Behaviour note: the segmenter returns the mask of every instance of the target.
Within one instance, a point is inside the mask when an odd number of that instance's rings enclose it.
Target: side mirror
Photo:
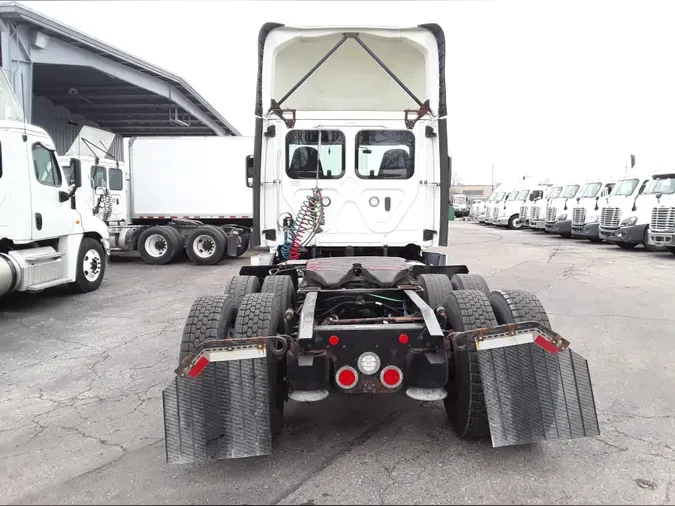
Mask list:
[[[104,195],[106,192],[106,187],[100,186],[99,186],[95,188],[95,191],[96,195]]]
[[[75,188],[79,188],[82,186],[82,182],[81,161],[76,158],[70,158],[70,166],[72,167],[73,175],[73,181]]]
[[[245,161],[246,184],[248,188],[253,188],[253,163],[254,159],[253,155],[247,155]]]

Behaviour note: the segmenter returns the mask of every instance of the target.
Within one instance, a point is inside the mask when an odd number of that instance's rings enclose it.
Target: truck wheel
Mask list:
[[[142,231],[138,240],[138,250],[145,263],[153,265],[163,265],[169,262],[173,257],[178,244],[173,233],[162,226],[152,226]]]
[[[242,234],[238,237],[240,237],[242,242],[237,245],[237,251],[236,256],[238,257],[245,253],[248,249],[250,241],[250,234]]]
[[[281,320],[282,313],[280,299],[271,293],[251,293],[244,296],[237,313],[233,337],[238,338],[273,336],[277,335],[278,324]],[[283,365],[281,360],[268,350],[267,355],[269,389],[270,423],[273,437],[281,432],[283,425],[283,413],[286,394]]]
[[[471,339],[467,339],[462,342],[453,343],[452,355],[449,362],[449,379],[446,388],[448,395],[444,400],[445,409],[452,427],[459,437],[479,439],[487,438],[490,434],[475,341]],[[449,326],[456,331],[463,331],[495,327],[497,323],[487,296],[483,292],[476,290],[463,290],[453,292],[447,297],[443,305],[447,314]]]
[[[646,227],[643,236],[643,245],[646,250],[650,252],[661,252],[665,251],[665,247],[661,246],[659,246],[649,245],[648,240],[648,227]]]
[[[666,248],[670,253],[675,255],[675,247],[668,247]]]
[[[449,278],[443,274],[422,274],[417,277],[417,282],[424,290],[422,297],[425,302],[435,311],[437,307],[441,306],[449,294],[452,292],[453,288]]]
[[[499,291],[493,291],[489,296],[489,301],[497,321],[499,325],[510,323],[517,323],[527,321],[533,321],[541,323],[550,328],[550,321],[541,301],[532,293],[522,290],[501,290]]]
[[[179,364],[199,345],[208,340],[225,339],[232,338],[235,318],[237,309],[232,298],[226,295],[218,296],[200,296],[194,302],[188,314],[182,336],[179,357]]]
[[[228,294],[234,301],[236,307],[238,307],[246,294],[260,292],[260,281],[256,276],[242,275],[236,275],[231,278],[229,283],[225,290],[225,294]]]
[[[198,265],[213,265],[219,262],[223,257],[226,250],[226,239],[224,234],[221,230],[214,226],[208,225],[204,225],[197,228],[188,235],[185,247],[188,255],[192,262]]]
[[[168,233],[173,235],[175,239],[176,248],[170,261],[173,261],[181,257],[181,255],[185,252],[184,245],[184,239],[180,232],[173,227],[168,225],[163,226],[159,227],[167,231]]]
[[[92,238],[86,237],[82,239],[78,252],[76,277],[75,281],[68,285],[75,293],[86,293],[98,289],[104,278],[106,267],[105,253],[103,247],[99,241]]]
[[[490,293],[490,290],[486,281],[482,276],[475,274],[454,274],[450,279],[453,290],[478,290],[482,292],[488,297]]]
[[[275,275],[265,277],[261,289],[261,293],[271,293],[279,297],[281,306],[282,313],[290,308],[294,308],[295,305],[296,295],[295,287],[291,276],[285,275]],[[282,314],[282,320],[285,316]]]
[[[613,243],[616,245],[620,248],[625,250],[629,250],[634,248],[638,245],[635,243]]]
[[[519,215],[513,215],[509,220],[508,224],[508,228],[513,230],[516,229],[521,229],[522,227],[522,223],[519,219]]]

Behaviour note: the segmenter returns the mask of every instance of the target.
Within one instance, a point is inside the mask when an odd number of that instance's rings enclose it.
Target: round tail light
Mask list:
[[[341,388],[347,390],[355,387],[357,383],[358,379],[358,375],[357,371],[353,368],[348,366],[342,366],[337,372],[335,377],[337,385]]]
[[[387,366],[381,371],[380,378],[381,383],[387,388],[391,389],[396,388],[401,385],[403,379],[403,375],[401,371],[398,367],[394,366]]]

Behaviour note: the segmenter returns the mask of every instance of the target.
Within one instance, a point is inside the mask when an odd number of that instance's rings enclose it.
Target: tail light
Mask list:
[[[357,371],[353,368],[348,366],[342,366],[337,372],[335,377],[337,385],[341,388],[347,390],[355,387],[358,381],[358,375]]]
[[[396,388],[401,385],[403,378],[402,371],[398,367],[394,366],[387,366],[381,371],[380,378],[381,383],[387,388],[391,389]]]

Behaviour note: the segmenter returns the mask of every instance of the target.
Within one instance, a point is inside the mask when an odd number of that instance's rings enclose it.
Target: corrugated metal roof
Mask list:
[[[0,3],[0,16],[5,19],[31,25],[48,35],[133,69],[169,83],[181,93],[202,112],[226,132],[232,135],[242,135],[237,130],[182,78],[154,65],[28,8],[16,2]],[[154,125],[152,119],[143,118],[135,119],[131,117],[125,132],[117,129],[120,135],[151,135],[157,135],[158,128],[168,128]],[[155,95],[149,100],[150,114],[166,113],[166,119],[169,114],[169,99]],[[197,128],[191,128],[184,134],[205,135],[214,134],[209,128],[197,121]],[[108,91],[121,83],[110,77],[110,82],[104,84]],[[57,89],[48,90],[44,86],[43,92],[61,93],[65,90]],[[70,72],[71,83],[77,82],[76,76]],[[40,84],[36,77],[36,93],[40,92]],[[147,98],[153,95],[149,92],[137,96]],[[49,96],[56,104],[68,107],[65,103],[61,103]],[[130,110],[142,104],[129,104]],[[92,96],[96,96],[93,87],[88,93]],[[131,88],[140,89],[125,83],[128,90]],[[92,117],[105,128],[105,121],[101,122]],[[75,85],[65,89],[79,88]],[[75,109],[76,113],[85,113]],[[135,125],[133,121],[142,122]],[[42,69],[45,74],[48,69]],[[85,87],[90,83],[84,83]]]

